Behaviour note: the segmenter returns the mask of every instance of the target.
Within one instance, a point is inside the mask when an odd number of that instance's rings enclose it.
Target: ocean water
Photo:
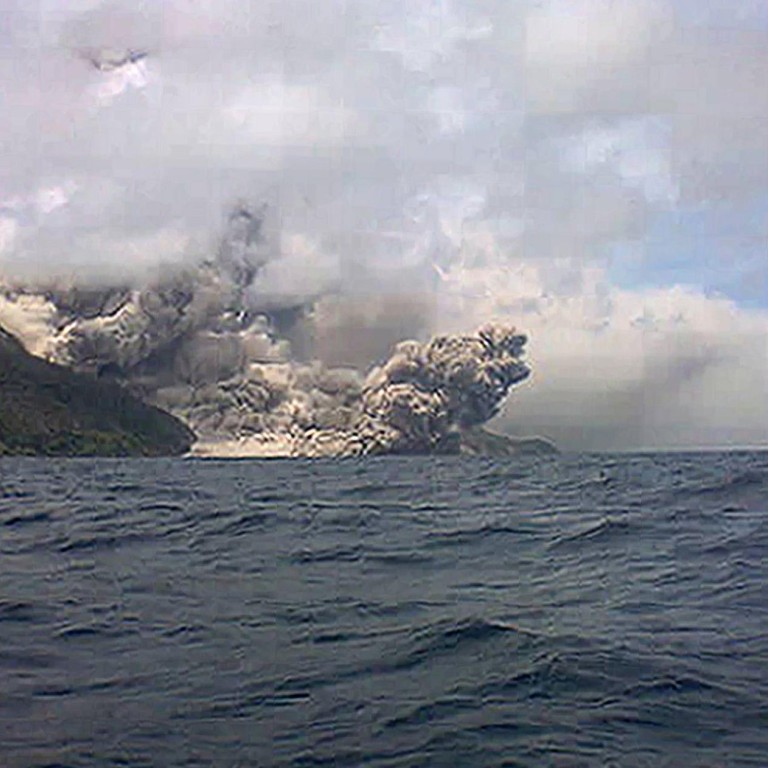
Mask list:
[[[4,460],[0,463],[0,766],[43,766],[669,766],[768,766],[768,453],[703,454],[560,456],[540,459],[396,458],[340,461]]]

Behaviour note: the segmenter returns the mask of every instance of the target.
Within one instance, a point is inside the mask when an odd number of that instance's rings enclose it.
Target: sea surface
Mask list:
[[[398,458],[335,461],[267,460],[0,460],[0,766],[427,766],[768,767],[768,453],[729,453],[562,456],[524,459]]]

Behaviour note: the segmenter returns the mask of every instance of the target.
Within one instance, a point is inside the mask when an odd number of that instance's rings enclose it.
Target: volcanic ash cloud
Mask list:
[[[344,455],[367,454],[453,452],[458,450],[461,430],[482,424],[497,414],[511,387],[528,377],[530,370],[521,358],[527,338],[510,327],[487,325],[471,336],[437,336],[424,345],[414,341],[401,342],[385,365],[372,370],[366,379],[349,428],[334,431],[309,429],[298,441],[297,454],[323,455],[328,445],[334,445],[334,452]]]
[[[527,378],[530,370],[522,358],[527,338],[508,326],[488,325],[471,335],[437,336],[428,342],[406,341],[398,344],[390,358],[365,376],[358,370],[296,360],[289,339],[316,324],[315,297],[254,304],[252,287],[272,258],[259,233],[259,214],[244,209],[231,218],[229,231],[216,254],[198,265],[172,274],[148,287],[6,289],[0,300],[0,323],[12,319],[15,327],[35,330],[26,341],[37,354],[74,369],[117,378],[139,396],[178,415],[196,431],[203,452],[315,456],[448,452],[458,451],[461,431],[482,424],[497,414],[511,387]],[[29,308],[46,308],[24,323]]]

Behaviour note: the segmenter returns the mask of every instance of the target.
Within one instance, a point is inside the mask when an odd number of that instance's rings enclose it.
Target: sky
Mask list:
[[[518,434],[543,434],[567,448],[596,449],[765,445],[768,441],[768,47],[768,5],[757,0],[344,0],[167,0],[120,2],[85,0],[4,0],[0,20],[0,274],[22,280],[139,281],[162,266],[196,260],[213,250],[231,206],[241,199],[268,203],[268,232],[276,253],[252,289],[267,304],[276,296],[318,301],[321,349],[331,359],[359,346],[359,339],[473,330],[488,319],[512,323],[528,333],[533,376],[511,398],[498,426]],[[148,56],[102,72],[87,57],[113,61],[131,49]],[[359,355],[374,358],[386,351],[363,343]]]

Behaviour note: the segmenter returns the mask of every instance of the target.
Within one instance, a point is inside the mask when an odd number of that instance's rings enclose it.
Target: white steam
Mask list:
[[[522,391],[511,425],[517,430],[541,432],[575,448],[764,442],[768,429],[766,406],[768,317],[693,285],[678,286],[673,272],[661,288],[635,288],[613,284],[610,258],[615,248],[635,248],[642,268],[645,244],[655,221],[680,209],[710,212],[747,203],[768,189],[768,157],[764,127],[768,122],[768,26],[763,5],[749,1],[631,0],[445,0],[429,4],[393,0],[246,2],[239,0],[167,0],[151,3],[45,0],[41,4],[10,0],[3,5],[0,138],[7,149],[0,173],[0,267],[5,283],[114,283],[133,287],[173,265],[193,265],[217,251],[229,212],[239,199],[266,201],[270,210],[264,225],[268,253],[229,254],[259,268],[238,300],[255,312],[317,303],[307,353],[365,367],[399,337],[472,329],[491,319],[530,331],[534,381]],[[145,51],[147,56],[103,72],[82,54],[95,51],[117,62],[122,52]],[[756,221],[752,235],[765,245],[765,226]],[[36,305],[35,344],[45,307]],[[16,326],[23,326],[18,302],[12,302]],[[723,241],[723,270],[731,266]],[[10,322],[7,301],[0,322]]]

